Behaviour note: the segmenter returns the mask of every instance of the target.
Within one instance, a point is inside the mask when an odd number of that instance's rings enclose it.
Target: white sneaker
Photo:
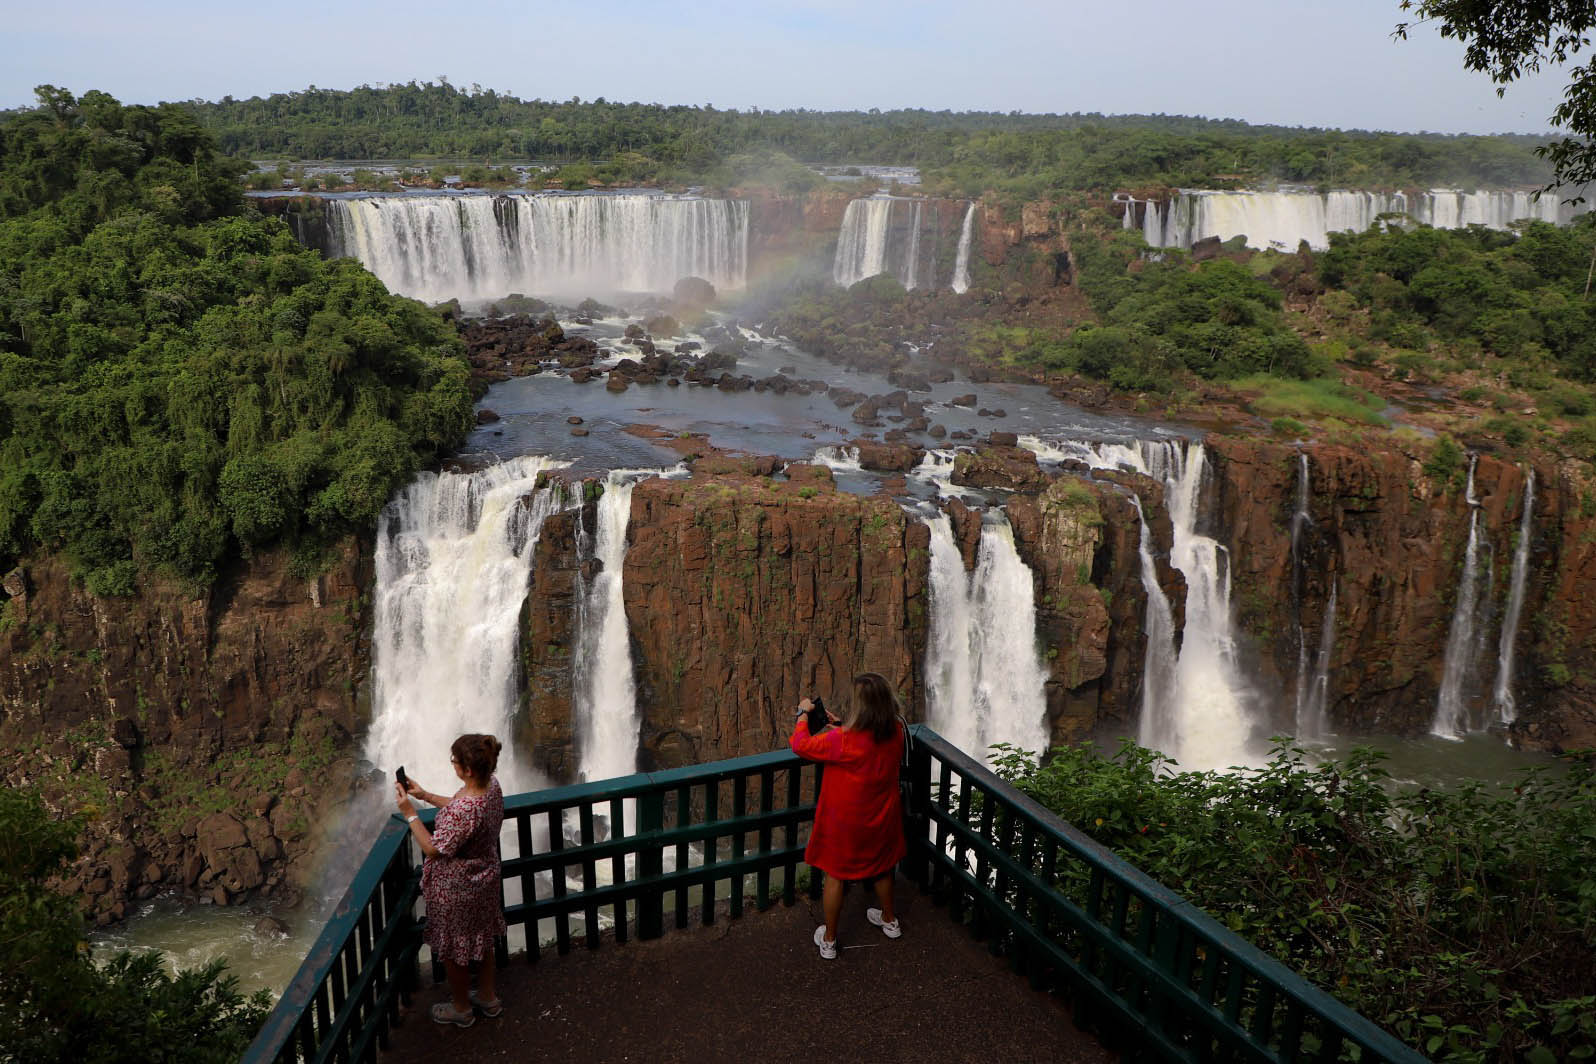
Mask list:
[[[899,921],[895,919],[889,923],[883,920],[881,910],[877,908],[869,908],[866,913],[867,919],[870,923],[881,928],[886,937],[893,939],[901,937],[902,931]]]
[[[827,941],[824,937],[826,929],[824,923],[816,928],[813,938],[814,942],[819,949],[821,959],[834,960],[837,956],[837,949],[835,941]]]

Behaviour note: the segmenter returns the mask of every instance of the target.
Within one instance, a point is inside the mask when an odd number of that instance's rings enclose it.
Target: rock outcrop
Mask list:
[[[101,923],[124,915],[128,902],[173,887],[224,904],[265,890],[292,894],[309,880],[314,837],[354,778],[349,739],[361,725],[359,698],[366,673],[363,645],[365,561],[352,539],[340,546],[330,567],[318,577],[299,577],[288,555],[261,555],[203,595],[173,581],[151,580],[131,598],[96,599],[76,583],[60,558],[32,557],[6,581],[5,627],[0,629],[0,742],[7,785],[37,784],[53,808],[87,816],[82,855],[68,884]]]
[[[1210,436],[1215,482],[1213,522],[1233,561],[1234,601],[1239,625],[1255,639],[1255,672],[1263,688],[1280,693],[1277,724],[1289,725],[1291,708],[1283,693],[1291,691],[1297,667],[1299,615],[1311,646],[1316,646],[1326,601],[1334,585],[1337,603],[1329,714],[1338,732],[1411,734],[1427,730],[1434,716],[1470,520],[1462,467],[1439,474],[1425,469],[1426,454],[1325,444],[1308,446],[1311,524],[1302,536],[1303,576],[1293,576],[1290,523],[1296,504],[1299,448]],[[1521,715],[1513,730],[1526,743],[1551,748],[1596,744],[1596,609],[1589,590],[1596,586],[1596,538],[1579,483],[1555,468],[1538,473],[1527,594],[1518,634],[1515,683]],[[1484,604],[1480,668],[1465,690],[1483,720],[1497,664],[1498,639],[1524,496],[1525,472],[1521,466],[1484,454],[1477,456],[1475,484],[1492,577]]]

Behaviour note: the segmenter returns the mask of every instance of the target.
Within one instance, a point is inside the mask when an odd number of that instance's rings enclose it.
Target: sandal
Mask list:
[[[503,1009],[502,1000],[497,998],[490,1000],[480,998],[476,990],[472,990],[469,994],[469,999],[472,1005],[486,1018],[496,1018],[501,1015]]]
[[[453,1025],[463,1028],[467,1028],[474,1024],[476,1018],[473,1012],[469,1011],[462,1013],[456,1011],[451,1002],[443,1002],[432,1005],[430,1012],[433,1022],[445,1025]]]

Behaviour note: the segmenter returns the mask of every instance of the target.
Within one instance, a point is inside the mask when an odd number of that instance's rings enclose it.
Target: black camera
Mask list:
[[[816,696],[811,699],[812,705],[811,709],[807,711],[807,721],[808,729],[811,734],[817,733],[828,725],[830,721],[821,697]]]
[[[408,790],[408,782],[404,767],[401,766],[396,769],[396,779],[400,786]]]

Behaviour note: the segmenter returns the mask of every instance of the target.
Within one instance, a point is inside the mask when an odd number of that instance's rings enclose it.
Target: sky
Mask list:
[[[398,0],[247,6],[185,0],[75,0],[70,6],[0,0],[0,108],[33,104],[33,86],[47,82],[78,93],[97,88],[129,103],[233,96],[446,78],[459,87],[478,85],[525,98],[633,101],[748,108],[972,110],[1182,114],[1286,125],[1454,133],[1545,132],[1565,82],[1554,71],[1514,84],[1500,100],[1487,76],[1464,70],[1462,46],[1424,25],[1399,42],[1391,31],[1405,17],[1396,0],[1147,0],[1134,4],[1053,0],[921,0],[914,4],[850,0],[618,2],[567,4],[481,0],[460,4]]]

